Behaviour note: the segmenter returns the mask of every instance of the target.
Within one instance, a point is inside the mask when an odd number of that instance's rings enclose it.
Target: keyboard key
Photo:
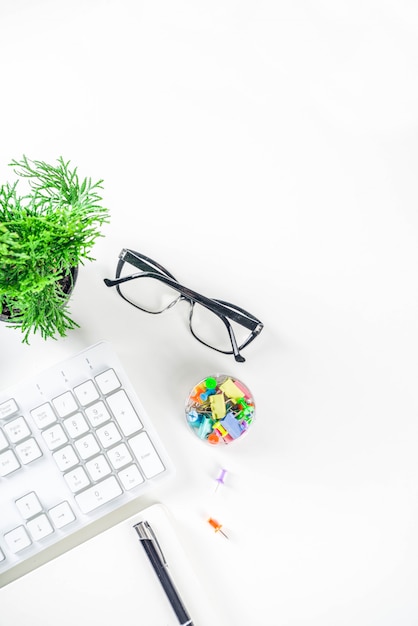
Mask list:
[[[60,529],[72,522],[75,521],[76,518],[68,502],[64,501],[49,510],[50,518],[57,529]]]
[[[72,446],[68,445],[63,448],[53,453],[53,457],[58,467],[61,471],[65,471],[75,466],[80,462]]]
[[[83,467],[77,467],[64,475],[64,478],[72,492],[75,493],[90,485],[90,481]]]
[[[108,478],[90,488],[75,496],[75,500],[83,513],[88,513],[117,497],[122,494],[122,490],[115,477],[113,476]]]
[[[27,520],[34,516],[42,511],[42,506],[36,493],[33,491],[29,493],[16,500],[16,505],[23,519]]]
[[[92,380],[89,380],[84,383],[74,388],[74,392],[79,402],[82,406],[86,406],[99,398],[99,394]]]
[[[130,465],[130,466],[119,472],[118,475],[125,489],[128,490],[144,482],[144,479],[140,473],[136,465]]]
[[[0,418],[6,418],[11,416],[18,411],[18,407],[15,400],[12,398],[0,404]]]
[[[76,413],[70,417],[66,418],[63,422],[65,428],[69,436],[74,439],[85,433],[89,431],[89,426],[84,416],[80,413]]]
[[[151,478],[162,472],[165,468],[154,447],[147,433],[143,432],[129,439],[129,443],[146,477]]]
[[[107,460],[103,455],[99,455],[86,463],[86,468],[91,477],[94,482],[100,480],[112,472],[111,468]]]
[[[122,437],[120,433],[115,424],[112,422],[105,426],[97,429],[96,433],[98,437],[100,442],[105,449],[116,443],[120,441]]]
[[[54,530],[47,516],[43,513],[27,522],[27,527],[31,536],[34,541],[38,541],[51,534],[55,531]]]
[[[60,417],[65,417],[74,412],[77,411],[78,407],[73,395],[69,390],[63,394],[57,397],[52,400],[54,407]]]
[[[26,465],[41,457],[42,453],[35,439],[31,438],[21,443],[16,445],[15,450],[18,457],[23,465]]]
[[[47,446],[51,451],[55,450],[63,445],[68,442],[68,438],[60,424],[55,424],[55,425],[42,432],[43,437]]]
[[[4,536],[7,545],[12,553],[16,553],[31,545],[32,542],[24,526],[20,526],[8,532]]]
[[[90,433],[75,442],[75,446],[80,456],[84,460],[89,459],[100,451],[100,448],[94,436]]]
[[[20,464],[16,457],[16,456],[12,450],[8,450],[0,454],[0,476],[4,477],[10,474],[14,471],[20,468]]]
[[[108,404],[124,435],[128,436],[140,430],[143,426],[128,397],[124,390],[120,390],[107,398]]]
[[[0,562],[5,560],[6,557],[5,556],[1,549],[0,550]]]
[[[31,432],[24,418],[22,417],[18,417],[4,425],[4,430],[9,439],[12,443],[16,443],[22,440],[31,435]]]
[[[115,469],[119,469],[126,465],[132,461],[132,457],[126,445],[123,443],[111,449],[107,452],[108,457],[112,465]]]
[[[56,422],[57,418],[54,412],[50,403],[46,403],[30,411],[31,415],[39,429],[43,430],[42,429]]]
[[[116,374],[113,369],[109,369],[95,377],[96,383],[97,383],[102,394],[106,395],[122,386]]]
[[[111,416],[104,403],[101,401],[87,408],[85,412],[90,423],[92,427],[96,427],[110,420]]]

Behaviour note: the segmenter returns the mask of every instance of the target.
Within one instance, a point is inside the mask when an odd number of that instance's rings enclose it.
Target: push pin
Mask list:
[[[221,469],[221,471],[219,475],[216,479],[217,484],[215,490],[215,494],[220,484],[225,484],[225,476],[227,472],[227,470],[225,469]]]
[[[209,518],[208,521],[209,524],[213,527],[215,532],[220,532],[224,537],[228,539],[228,536],[221,530],[222,526],[219,522],[212,518]]]

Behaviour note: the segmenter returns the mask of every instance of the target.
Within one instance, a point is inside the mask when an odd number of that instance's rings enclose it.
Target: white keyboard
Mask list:
[[[173,467],[141,403],[109,343],[101,342],[60,363],[11,389],[0,391],[0,574],[17,564],[36,555],[46,548],[135,498],[173,472]]]

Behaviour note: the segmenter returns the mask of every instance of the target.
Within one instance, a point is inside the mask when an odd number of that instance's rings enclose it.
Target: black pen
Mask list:
[[[165,558],[157,539],[150,525],[147,521],[141,521],[134,525],[136,532],[151,564],[164,590],[181,626],[193,626],[192,620],[188,613],[170,576]]]

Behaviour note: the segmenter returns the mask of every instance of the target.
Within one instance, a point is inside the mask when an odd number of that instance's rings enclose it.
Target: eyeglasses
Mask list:
[[[240,307],[224,301],[208,298],[180,284],[171,273],[155,261],[133,250],[123,249],[119,256],[115,279],[103,279],[108,287],[115,287],[120,296],[126,301],[142,311],[153,314],[159,314],[171,308],[179,301],[186,301],[190,304],[189,319],[189,327],[192,334],[198,341],[210,348],[222,353],[234,355],[236,362],[244,362],[245,358],[239,352],[252,342],[259,334],[263,328],[263,323],[251,314]]]

